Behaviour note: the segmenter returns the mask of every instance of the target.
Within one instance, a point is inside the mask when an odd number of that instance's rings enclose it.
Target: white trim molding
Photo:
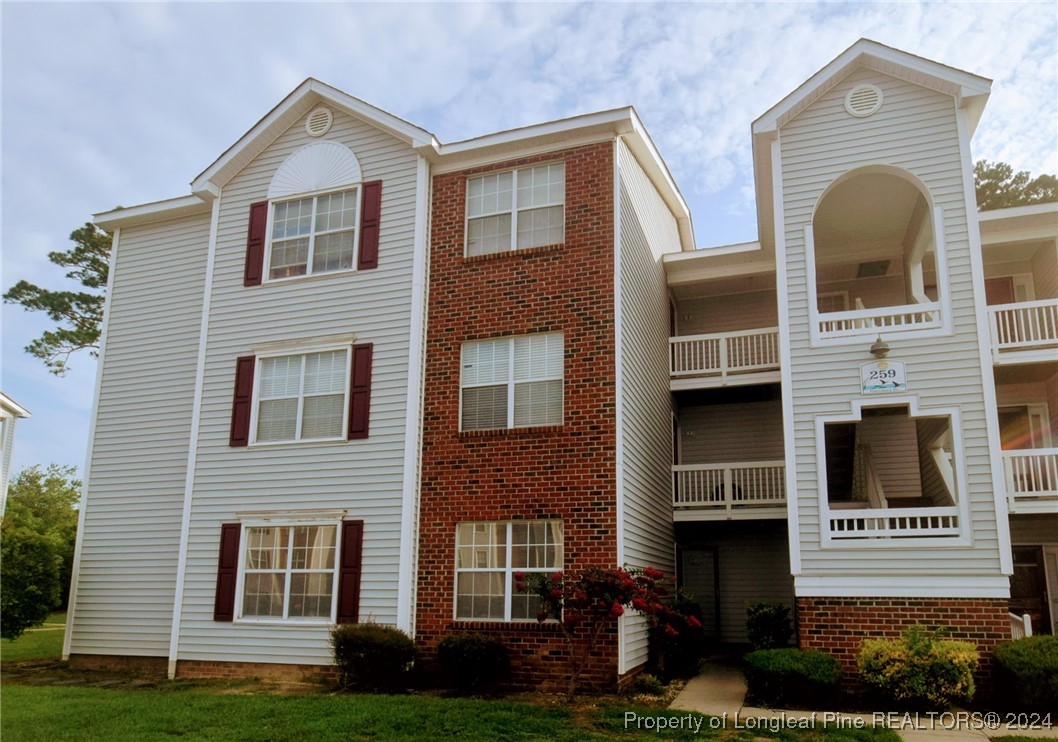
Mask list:
[[[950,575],[940,576],[933,574],[916,575],[900,574],[871,575],[858,574],[854,575],[831,575],[795,576],[794,589],[795,597],[872,598],[982,598],[1009,599],[1009,578],[1005,576],[985,575]]]

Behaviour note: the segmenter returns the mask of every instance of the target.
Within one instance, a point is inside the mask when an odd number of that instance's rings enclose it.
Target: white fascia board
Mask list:
[[[632,117],[634,113],[630,107],[608,110],[498,132],[466,140],[440,145],[436,153],[443,163],[459,167],[463,159],[477,159],[482,152],[494,148],[505,148],[511,145],[532,147],[539,139],[571,137],[594,128],[600,128],[608,133],[623,134],[631,132],[633,128]]]
[[[868,598],[950,598],[961,599],[984,598],[1009,599],[1009,577],[1001,575],[912,575],[906,574],[872,575],[795,575],[794,580],[795,597]]]
[[[1043,203],[997,209],[977,212],[979,222],[997,222],[1008,219],[1036,216],[1051,214],[1055,216],[1054,226],[1058,229],[1058,202]]]
[[[857,66],[867,66],[877,69],[879,65],[902,69],[915,78],[914,82],[957,91],[955,96],[960,107],[967,107],[971,114],[971,133],[990,91],[991,83],[989,79],[902,51],[868,39],[860,39],[755,121],[752,126],[753,134],[761,134],[778,129],[788,115],[811,98],[817,97],[842,79]]]
[[[177,218],[195,214],[204,214],[210,211],[212,199],[206,200],[196,195],[188,195],[124,208],[119,208],[93,215],[93,223],[106,230],[110,230]]]
[[[313,78],[308,78],[261,119],[244,135],[192,181],[191,186],[192,192],[199,195],[211,188],[221,188],[241,167],[229,172],[233,164],[247,154],[260,152],[279,136],[291,123],[287,118],[294,113],[301,114],[300,108],[308,109],[309,105],[324,101],[359,119],[380,129],[416,148],[426,147],[437,149],[438,143],[433,134],[382,110]]]
[[[31,417],[31,413],[8,396],[0,391],[0,407],[6,413],[10,413],[10,415],[19,418],[27,418]]]

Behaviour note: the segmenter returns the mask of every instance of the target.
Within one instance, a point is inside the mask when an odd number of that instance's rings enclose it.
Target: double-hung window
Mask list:
[[[557,520],[533,521],[461,523],[457,525],[456,540],[457,576],[455,614],[456,620],[485,620],[506,621],[535,620],[540,605],[538,597],[515,591],[514,573],[550,573],[563,568],[563,523]]]
[[[359,201],[359,188],[283,202],[273,204],[267,274],[270,280],[353,269],[357,240]]]
[[[258,358],[257,388],[254,431],[256,443],[327,439],[341,439],[346,436],[348,379],[350,359],[350,348],[338,349],[297,355],[265,356]]]
[[[486,255],[564,242],[565,202],[565,163],[552,163],[470,178],[467,182],[467,256]]]
[[[564,343],[562,333],[544,333],[510,338],[502,338],[464,343],[461,352],[461,429],[465,431],[560,425],[563,420]]]
[[[337,589],[337,548],[338,528],[336,524],[316,525],[249,526],[245,527],[240,617],[247,619],[314,619],[333,622],[336,603],[334,599]]]

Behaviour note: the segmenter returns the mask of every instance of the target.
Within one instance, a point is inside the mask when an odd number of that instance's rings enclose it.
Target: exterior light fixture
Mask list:
[[[888,354],[890,350],[890,346],[882,340],[880,334],[869,350],[870,353],[879,359],[885,358]]]

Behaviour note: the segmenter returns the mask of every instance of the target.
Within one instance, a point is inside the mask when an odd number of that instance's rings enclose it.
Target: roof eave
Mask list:
[[[109,211],[93,214],[93,223],[105,230],[112,231],[117,228],[134,226],[199,214],[209,213],[213,198],[205,199],[193,194],[125,208],[117,208]]]

